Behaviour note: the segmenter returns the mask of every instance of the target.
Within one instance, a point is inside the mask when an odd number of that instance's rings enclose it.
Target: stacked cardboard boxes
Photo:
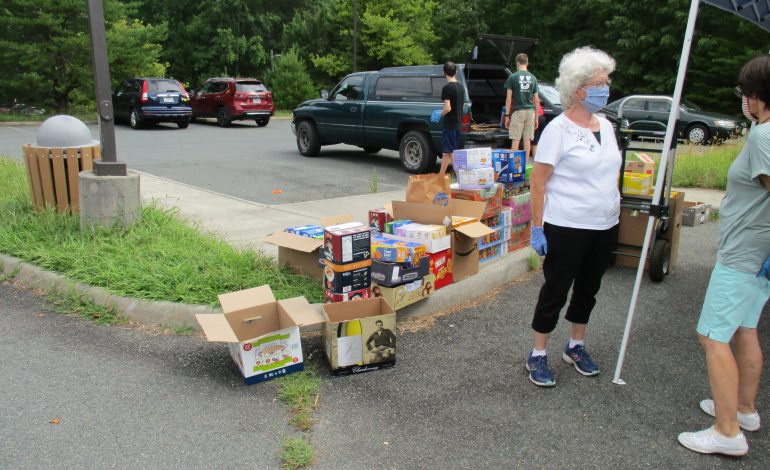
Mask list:
[[[384,298],[396,310],[429,297],[435,289],[436,276],[430,273],[430,261],[427,250],[440,240],[446,239],[446,226],[419,224],[411,221],[407,224],[401,224],[396,227],[395,234],[372,237],[372,251],[373,255],[372,276],[374,283],[372,290],[374,296]]]
[[[504,185],[503,196],[503,206],[511,209],[511,224],[510,237],[505,248],[506,252],[509,253],[528,247],[530,239],[530,226],[532,214],[531,205],[530,186],[528,181],[521,181],[523,182],[508,183]]]
[[[371,228],[359,222],[349,222],[324,228],[324,260],[323,277],[325,301],[330,303],[364,299],[371,297]]]
[[[504,149],[496,149],[492,151],[492,159],[495,176],[495,181],[502,183],[512,183],[526,180],[526,152],[518,150],[516,151]]]
[[[495,184],[495,174],[492,161],[492,148],[471,148],[453,151],[453,167],[455,171],[457,179],[456,187],[459,189],[482,189],[489,188]]]

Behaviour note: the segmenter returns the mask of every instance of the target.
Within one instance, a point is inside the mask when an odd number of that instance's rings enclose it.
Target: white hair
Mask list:
[[[566,109],[572,106],[576,100],[575,94],[580,87],[589,79],[599,73],[605,73],[609,74],[613,72],[616,64],[614,59],[610,57],[607,53],[589,46],[585,46],[574,50],[566,54],[561,60],[559,67],[559,76],[555,81],[555,85],[559,92],[562,105]]]

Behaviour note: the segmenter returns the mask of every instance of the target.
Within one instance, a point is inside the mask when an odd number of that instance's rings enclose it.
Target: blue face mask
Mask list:
[[[587,87],[584,89],[586,93],[586,98],[582,102],[585,109],[591,113],[595,113],[605,107],[608,101],[609,95],[610,94],[608,84],[603,86],[595,86]]]

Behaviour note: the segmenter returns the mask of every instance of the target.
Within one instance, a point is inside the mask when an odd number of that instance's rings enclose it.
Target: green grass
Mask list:
[[[106,324],[127,323],[127,320],[119,316],[115,308],[95,304],[94,302],[84,298],[78,293],[74,289],[70,289],[67,293],[57,292],[50,292],[46,294],[46,298],[53,306],[54,311],[65,314],[75,315],[92,321],[98,324]]]
[[[719,144],[708,146],[683,145],[677,147],[677,151],[673,179],[673,186],[680,187],[692,187],[725,190],[727,182],[727,172],[730,166],[745,144],[745,139],[738,139]]]
[[[317,280],[294,275],[277,267],[272,258],[252,250],[237,251],[226,243],[184,223],[174,211],[151,205],[142,207],[142,221],[127,229],[101,229],[80,231],[78,215],[63,215],[51,210],[36,212],[29,200],[25,170],[18,162],[0,157],[0,248],[0,252],[17,257],[42,268],[63,274],[71,280],[105,288],[115,294],[137,298],[217,306],[217,294],[268,284],[279,299],[303,294],[311,302],[322,302],[322,289]]]
[[[302,431],[311,430],[313,421],[312,415],[316,408],[316,403],[320,388],[320,379],[317,370],[317,366],[308,360],[305,364],[305,370],[282,377],[279,381],[279,397],[290,409],[292,413],[290,424],[296,429]]]
[[[11,114],[0,113],[0,122],[42,122],[51,117],[61,113],[50,112],[40,115]],[[91,110],[81,109],[73,110],[67,114],[71,115],[83,121],[95,121],[97,118],[95,109]]]
[[[286,438],[283,443],[281,455],[281,459],[283,463],[284,468],[291,470],[307,468],[313,463],[314,457],[314,449],[308,439],[304,438]]]
[[[534,249],[530,249],[529,255],[528,258],[528,264],[530,271],[534,271],[540,267],[540,258],[537,253]]]

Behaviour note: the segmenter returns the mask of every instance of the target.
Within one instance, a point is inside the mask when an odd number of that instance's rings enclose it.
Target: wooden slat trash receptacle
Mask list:
[[[64,148],[46,147],[37,147],[30,144],[22,146],[31,195],[36,209],[41,210],[47,206],[54,207],[61,212],[79,213],[78,174],[82,171],[91,171],[93,167],[93,160],[101,159],[100,147],[97,145],[91,146]]]

